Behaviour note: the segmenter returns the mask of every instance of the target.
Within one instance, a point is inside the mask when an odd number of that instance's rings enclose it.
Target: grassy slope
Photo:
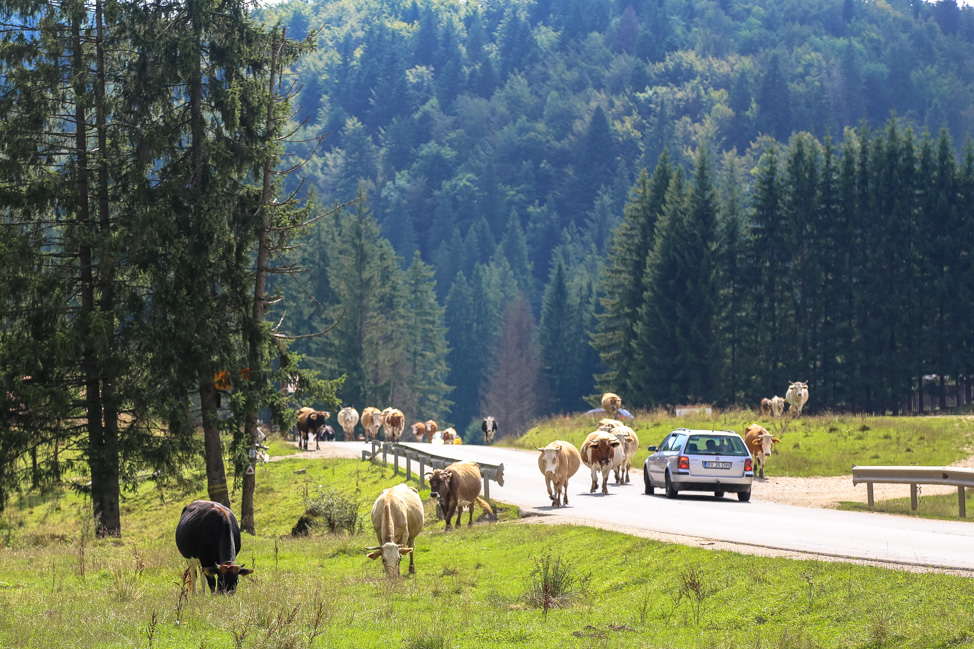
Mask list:
[[[204,494],[199,476],[196,490],[180,492],[145,485],[124,502],[124,539],[93,541],[85,528],[87,505],[71,494],[30,507],[11,507],[0,523],[0,647],[549,647],[558,644],[575,647],[894,647],[974,646],[974,591],[968,578],[915,574],[852,565],[761,558],[661,543],[582,527],[487,524],[448,533],[430,516],[416,549],[417,577],[390,584],[382,578],[380,565],[365,558],[362,547],[374,543],[371,529],[352,536],[321,533],[296,540],[287,535],[303,509],[304,495],[337,488],[359,503],[363,521],[378,491],[399,481],[389,469],[351,460],[309,460],[295,457],[261,467],[258,472],[258,537],[244,537],[240,560],[258,569],[234,597],[181,597],[178,576],[183,564],[171,539],[182,505]],[[576,581],[574,600],[546,614],[526,599],[533,586],[532,572],[547,557],[564,559]],[[643,446],[673,424],[662,419],[659,426],[646,426]],[[545,426],[569,438],[569,426],[548,422]],[[866,439],[885,429],[870,419]]]

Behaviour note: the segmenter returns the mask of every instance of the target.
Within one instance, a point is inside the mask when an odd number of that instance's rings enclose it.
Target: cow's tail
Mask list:
[[[492,516],[494,516],[494,512],[490,506],[485,500],[480,497],[477,497],[477,502],[486,512]]]

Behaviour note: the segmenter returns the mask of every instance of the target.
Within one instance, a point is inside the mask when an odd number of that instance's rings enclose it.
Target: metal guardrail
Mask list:
[[[400,469],[400,458],[405,460],[405,476],[407,480],[412,478],[412,462],[419,462],[419,481],[421,487],[425,487],[425,475],[427,468],[434,469],[442,469],[458,460],[439,456],[430,452],[392,443],[371,440],[372,451],[362,450],[362,461],[376,462],[381,452],[382,462],[389,465],[388,454],[393,454],[394,473],[398,476]],[[483,480],[483,489],[484,499],[490,504],[490,481],[494,481],[500,486],[504,486],[504,464],[494,465],[478,462]]]
[[[965,491],[967,487],[974,487],[974,469],[951,467],[885,466],[853,466],[853,486],[863,483],[867,484],[867,506],[872,507],[874,503],[873,484],[877,483],[902,484],[910,484],[911,509],[915,511],[918,506],[918,485],[923,484],[956,486],[958,491],[958,514],[960,518],[966,518],[966,508]]]

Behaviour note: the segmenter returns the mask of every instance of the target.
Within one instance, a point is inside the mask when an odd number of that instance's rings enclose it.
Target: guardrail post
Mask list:
[[[388,444],[384,442],[381,444],[382,451],[383,464],[388,464],[387,453],[388,455]]]
[[[421,454],[419,457],[419,466],[420,464],[419,477],[420,487],[425,489],[425,455]]]
[[[406,461],[406,469],[405,467],[406,475],[406,479],[409,480],[411,479],[411,452],[407,451],[404,453]]]
[[[916,511],[918,507],[918,489],[916,483],[911,483],[910,490],[911,510]]]
[[[397,444],[393,444],[392,448],[394,457],[394,475],[399,475],[399,454],[400,450]]]
[[[873,507],[874,503],[874,490],[873,483],[869,482],[866,486],[867,486],[867,504],[869,508]]]
[[[489,484],[489,472],[484,472],[483,477],[484,494],[484,498],[490,505]]]
[[[960,518],[966,518],[966,501],[965,486],[961,485],[958,488],[958,513]]]

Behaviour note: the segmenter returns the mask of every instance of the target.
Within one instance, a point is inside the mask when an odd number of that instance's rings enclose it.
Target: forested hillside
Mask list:
[[[946,1],[762,0],[743,2],[684,0],[449,2],[348,0],[286,3],[264,10],[263,20],[283,23],[294,38],[318,30],[318,50],[299,59],[294,69],[307,163],[301,171],[320,207],[364,196],[358,207],[330,216],[297,262],[309,270],[299,285],[281,284],[291,299],[308,305],[290,313],[312,331],[339,322],[332,333],[295,344],[326,375],[349,374],[341,398],[354,405],[398,405],[411,417],[441,417],[463,429],[487,410],[515,429],[535,414],[585,409],[583,397],[606,388],[617,392],[631,405],[652,406],[694,401],[749,404],[785,389],[787,380],[810,380],[813,409],[906,410],[930,374],[941,405],[974,365],[964,297],[971,288],[971,156],[963,150],[974,119],[974,10]],[[527,405],[512,396],[532,394]]]

